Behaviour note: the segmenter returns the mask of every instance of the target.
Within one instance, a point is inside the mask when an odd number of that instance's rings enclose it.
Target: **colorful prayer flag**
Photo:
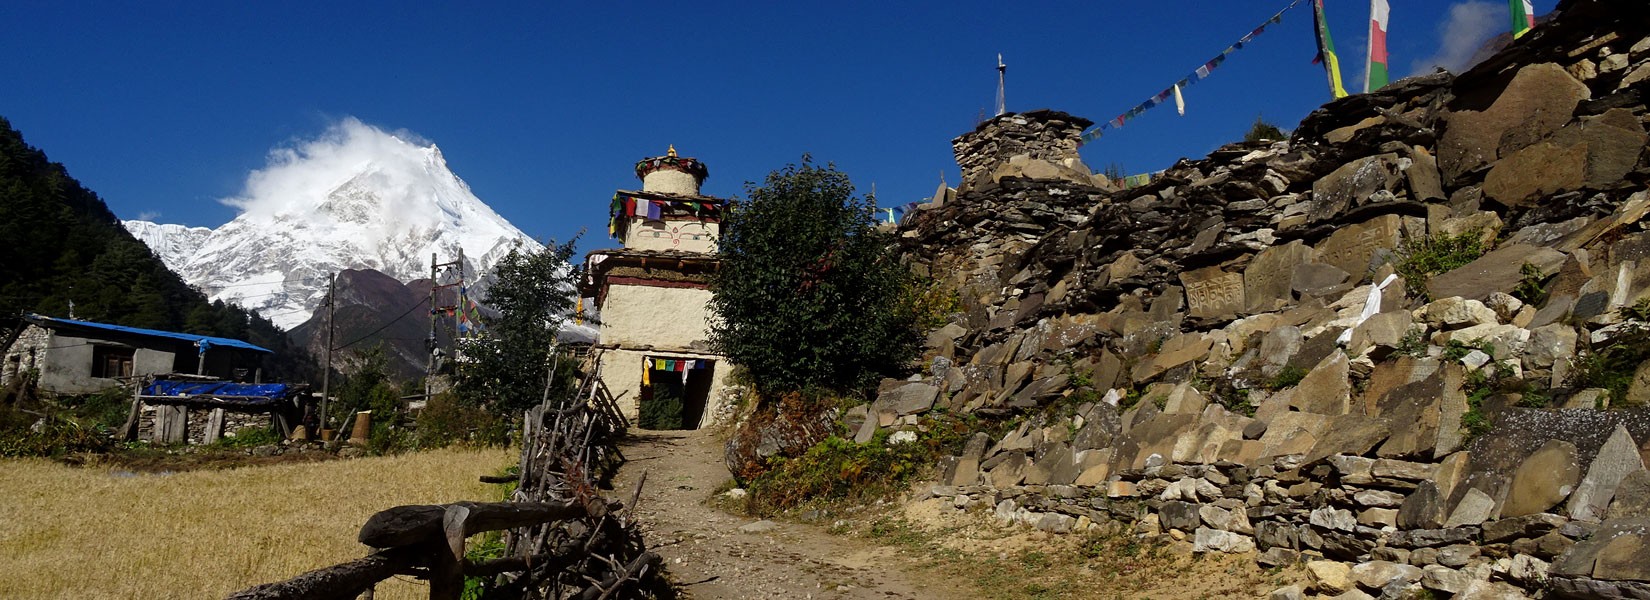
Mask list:
[[[1180,87],[1177,83],[1173,88],[1173,93],[1178,114],[1181,116],[1185,116],[1185,104]]]
[[[1387,0],[1371,0],[1368,60],[1364,90],[1365,93],[1380,89],[1388,83],[1388,67],[1387,32],[1389,20],[1389,6]]]
[[[1515,39],[1522,37],[1530,29],[1535,25],[1534,9],[1531,0],[1509,0],[1512,23],[1512,32]]]
[[[1315,24],[1315,38],[1318,49],[1318,56],[1314,59],[1314,63],[1322,62],[1326,71],[1333,97],[1337,99],[1348,96],[1342,83],[1338,60],[1323,8],[1323,0],[1312,0]]]

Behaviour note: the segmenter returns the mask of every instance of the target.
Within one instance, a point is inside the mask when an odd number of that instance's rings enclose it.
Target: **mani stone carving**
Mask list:
[[[1202,269],[1182,273],[1179,278],[1184,287],[1191,316],[1198,318],[1215,318],[1232,316],[1246,309],[1244,277],[1240,273],[1225,273],[1218,267],[1207,267]]]

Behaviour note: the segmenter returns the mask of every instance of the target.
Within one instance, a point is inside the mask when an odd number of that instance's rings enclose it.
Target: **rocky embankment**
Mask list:
[[[1255,552],[1263,564],[1306,563],[1319,596],[1396,597],[1421,590],[1471,599],[1537,596],[1650,598],[1650,499],[1650,242],[1645,98],[1650,89],[1650,24],[1613,1],[1566,0],[1553,19],[1468,73],[1424,75],[1329,104],[1305,119],[1286,142],[1230,145],[1201,160],[1180,162],[1149,185],[1120,192],[1087,175],[1066,138],[1083,120],[1050,110],[998,117],[954,143],[966,177],[955,199],[920,210],[901,231],[910,259],[959,289],[966,314],[930,337],[925,372],[907,382],[888,382],[858,431],[865,441],[879,428],[915,428],[930,409],[976,415],[1005,426],[1006,435],[977,434],[927,494],[949,498],[956,509],[989,508],[1003,520],[1057,532],[1121,526],[1202,552]]]

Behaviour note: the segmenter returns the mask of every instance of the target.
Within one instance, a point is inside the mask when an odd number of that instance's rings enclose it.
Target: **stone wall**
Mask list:
[[[1013,161],[1025,166],[1037,161],[1042,170],[1033,172],[1033,178],[1067,177],[1086,182],[1091,174],[1078,155],[1079,137],[1092,121],[1057,111],[1037,110],[1024,113],[1007,113],[981,123],[974,131],[955,138],[952,142],[955,158],[961,170],[963,180],[958,192],[965,192],[984,181],[993,179],[993,171]]]
[[[601,308],[601,344],[635,349],[643,345],[665,351],[690,351],[704,349],[708,326],[708,304],[711,294],[708,290],[694,287],[667,287],[631,284],[611,284]]]
[[[1633,382],[1610,391],[1577,373],[1595,357],[1642,348],[1650,321],[1635,305],[1650,298],[1650,180],[1644,95],[1650,85],[1650,25],[1598,0],[1566,0],[1559,15],[1468,74],[1432,74],[1333,102],[1306,118],[1287,142],[1227,145],[1201,160],[1179,162],[1150,185],[1120,193],[1022,177],[981,182],[946,208],[918,213],[903,231],[911,261],[991,292],[962,291],[968,311],[929,337],[928,369],[913,382],[887,382],[877,401],[849,413],[864,416],[858,438],[870,441],[879,427],[916,428],[930,409],[1014,422],[1003,437],[976,436],[928,492],[962,508],[987,502],[1004,521],[1059,532],[1128,523],[1138,534],[1198,552],[1250,552],[1265,564],[1306,562],[1317,594],[1394,597],[1423,589],[1467,597],[1650,597],[1650,470],[1650,391],[1650,366],[1626,365]],[[1446,239],[1476,241],[1483,252],[1426,272],[1420,259]],[[1083,198],[1065,209],[1043,198]]]
[[[185,407],[183,443],[194,445],[211,443],[216,440],[208,434],[214,433],[211,421],[214,409],[202,407]],[[217,431],[221,436],[232,437],[238,432],[248,428],[270,428],[273,424],[271,416],[268,412],[247,412],[223,410],[221,427]],[[157,418],[165,407],[176,406],[144,403],[140,410],[137,439],[165,444],[164,440],[157,439]]]

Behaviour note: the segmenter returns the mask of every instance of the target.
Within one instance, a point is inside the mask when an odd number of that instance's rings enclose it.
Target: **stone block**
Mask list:
[[[1296,385],[1292,400],[1293,406],[1303,412],[1329,416],[1346,415],[1350,410],[1349,358],[1344,354],[1336,350],[1323,359]]]
[[[1352,589],[1351,568],[1348,564],[1335,561],[1311,561],[1306,564],[1306,569],[1311,588],[1321,594],[1339,594]]]
[[[1194,535],[1194,552],[1199,553],[1215,552],[1230,553],[1243,553],[1255,551],[1254,540],[1248,536],[1224,530],[1205,528],[1197,528]]]
[[[1244,295],[1247,312],[1254,313],[1276,310],[1292,302],[1291,287],[1292,274],[1296,265],[1307,263],[1311,258],[1313,250],[1297,240],[1286,244],[1270,247],[1255,255],[1243,272]]]
[[[1521,268],[1526,263],[1532,264],[1545,276],[1554,273],[1563,262],[1566,255],[1553,249],[1522,244],[1513,244],[1500,247],[1464,266],[1430,278],[1426,284],[1430,295],[1438,298],[1454,296],[1483,301],[1493,292],[1511,292],[1524,277]]]
[[[1488,108],[1482,111],[1460,110],[1444,115],[1444,134],[1438,141],[1438,166],[1446,183],[1453,183],[1461,176],[1548,136],[1570,121],[1578,104],[1590,96],[1588,88],[1557,64],[1543,63],[1524,66]]]
[[[1391,250],[1397,247],[1402,223],[1398,215],[1384,215],[1364,222],[1339,228],[1316,247],[1319,262],[1332,265],[1350,274],[1354,282],[1361,281],[1370,270],[1372,259],[1378,250]]]
[[[1514,472],[1506,499],[1500,513],[1505,518],[1545,512],[1566,498],[1580,481],[1580,469],[1576,447],[1567,441],[1559,440],[1549,440],[1521,463]]]
[[[1229,273],[1222,271],[1217,265],[1180,273],[1179,279],[1184,287],[1190,316],[1197,318],[1229,318],[1246,310],[1245,287],[1244,276],[1239,273]]]
[[[1614,431],[1599,450],[1580,483],[1569,498],[1566,510],[1572,519],[1587,521],[1599,521],[1603,519],[1611,500],[1617,493],[1618,486],[1629,474],[1644,470],[1645,466],[1637,445],[1624,425],[1618,424]]]

